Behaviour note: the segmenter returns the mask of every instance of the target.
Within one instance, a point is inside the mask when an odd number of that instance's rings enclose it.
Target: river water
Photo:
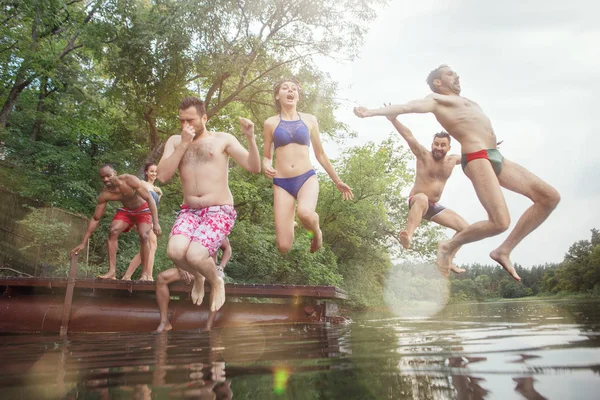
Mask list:
[[[352,323],[340,326],[311,326],[301,325],[249,326],[216,330],[212,332],[170,332],[166,334],[71,334],[67,339],[46,335],[3,335],[0,346],[0,399],[161,399],[184,398],[207,399],[492,399],[600,399],[600,301],[523,301],[450,305],[432,318],[400,318],[385,312],[352,313]]]

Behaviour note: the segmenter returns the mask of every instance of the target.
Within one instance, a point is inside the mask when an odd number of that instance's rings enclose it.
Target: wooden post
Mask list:
[[[69,322],[72,303],[74,287],[76,279],[77,269],[77,261],[78,257],[75,253],[71,258],[69,274],[67,281],[67,285],[65,293],[65,299],[63,305],[63,310],[60,331],[61,338],[67,334]]]

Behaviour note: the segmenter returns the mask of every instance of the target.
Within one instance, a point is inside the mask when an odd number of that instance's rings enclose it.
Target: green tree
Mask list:
[[[47,87],[60,73],[61,63],[68,63],[85,44],[94,23],[94,18],[105,1],[61,0],[51,0],[45,1],[25,0],[15,1],[7,0],[0,3],[1,32],[0,47],[0,68],[3,84],[0,88],[0,96],[3,100],[0,116],[0,130],[5,127],[21,93],[35,81],[40,86],[40,101],[53,90]]]

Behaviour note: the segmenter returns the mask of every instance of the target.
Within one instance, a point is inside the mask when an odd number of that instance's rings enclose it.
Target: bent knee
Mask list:
[[[185,261],[186,259],[186,253],[187,249],[183,248],[178,248],[169,246],[167,249],[167,255],[170,259],[176,263],[178,262]]]
[[[109,233],[108,235],[109,239],[117,239],[121,232],[121,230],[113,228],[111,228],[109,229]]]
[[[297,215],[298,217],[304,224],[313,222],[313,220],[317,218],[317,214],[314,210],[299,208],[297,210]]]
[[[456,232],[459,232],[467,228],[470,225],[465,221],[461,221],[456,228]]]
[[[159,285],[164,285],[168,284],[169,280],[168,278],[168,274],[165,273],[168,271],[164,271],[157,275],[156,284]]]
[[[415,195],[414,195],[411,200],[411,205],[413,206],[418,203],[423,205],[427,205],[429,201],[428,197],[423,193],[419,193]]]
[[[551,210],[555,209],[559,203],[561,199],[559,192],[554,188],[550,186],[547,190],[545,190],[543,195],[538,202],[543,205],[547,208]]]
[[[429,205],[429,201],[428,197],[424,194],[420,193],[414,196],[413,196],[409,203],[410,212],[417,212],[422,211],[423,214],[421,216],[425,214],[428,209]]]
[[[290,251],[292,246],[292,241],[286,240],[277,240],[277,244],[278,250],[282,253],[286,253]]]
[[[508,230],[510,226],[510,216],[506,215],[508,216],[502,216],[492,220],[491,222],[493,223],[494,228],[494,232],[495,234],[499,234],[504,232]]]

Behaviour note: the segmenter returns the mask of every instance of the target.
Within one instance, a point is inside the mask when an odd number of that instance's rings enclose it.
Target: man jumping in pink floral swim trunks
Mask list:
[[[207,131],[205,127],[207,119],[204,102],[194,97],[189,97],[182,100],[179,106],[179,119],[182,127],[181,134],[171,136],[165,146],[164,152],[158,166],[158,179],[163,183],[169,180],[179,167],[182,185],[184,201],[172,230],[167,248],[167,254],[177,267],[192,274],[194,278],[194,284],[191,295],[194,304],[201,305],[204,295],[204,283],[206,278],[211,285],[210,310],[214,312],[220,309],[225,300],[224,281],[218,276],[215,263],[211,255],[217,252],[223,241],[231,231],[236,218],[236,213],[233,207],[233,198],[228,185],[228,168],[229,156],[249,172],[260,173],[260,158],[254,135],[254,125],[249,119],[239,118],[242,132],[248,141],[249,151],[242,146],[235,136],[227,133]]]

